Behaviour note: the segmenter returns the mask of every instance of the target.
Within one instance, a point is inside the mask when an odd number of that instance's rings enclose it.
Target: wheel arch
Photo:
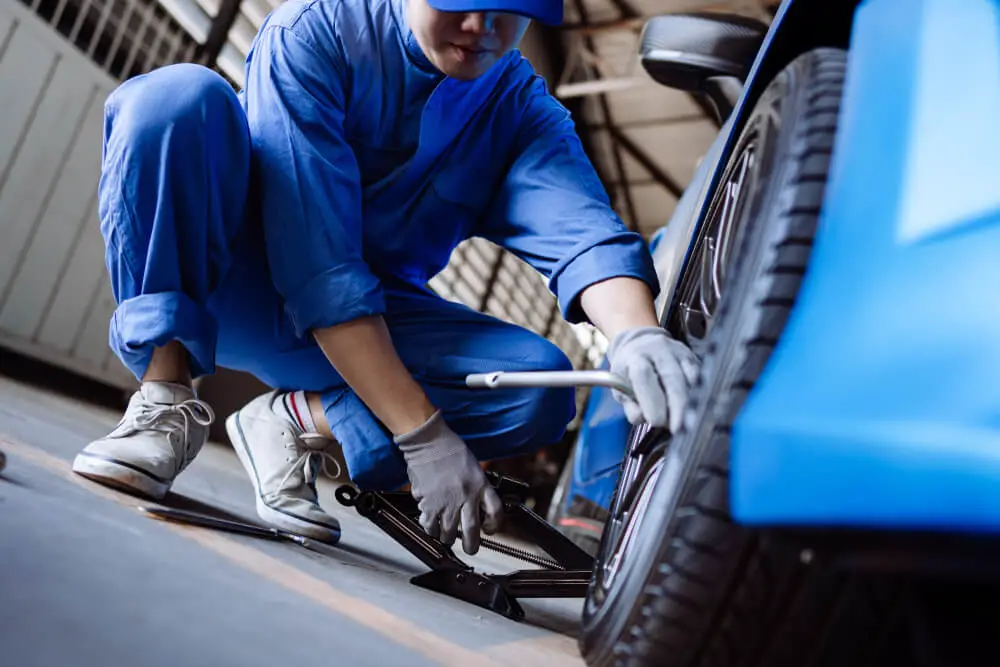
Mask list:
[[[720,167],[728,161],[736,142],[757,102],[775,76],[802,54],[819,47],[831,47],[847,49],[850,41],[856,10],[863,0],[784,0],[776,12],[768,33],[748,77],[745,89],[733,112],[733,121],[731,131],[719,161]],[[722,170],[717,168],[710,188],[715,189]],[[702,214],[707,206],[707,200],[703,205]]]

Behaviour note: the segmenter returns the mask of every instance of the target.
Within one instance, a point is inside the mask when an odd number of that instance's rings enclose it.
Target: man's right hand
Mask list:
[[[483,473],[476,459],[462,439],[452,431],[398,356],[383,317],[371,316],[314,331],[315,339],[331,363],[357,395],[393,434],[406,462],[413,493],[421,511],[420,523],[426,531],[449,546],[453,544],[461,523],[464,550],[471,555],[478,551],[481,529],[489,534],[499,529],[502,517],[502,503]],[[481,510],[485,515],[485,522],[480,519]]]
[[[480,543],[480,530],[490,535],[498,530],[502,520],[503,508],[501,500],[486,478],[478,462],[462,439],[449,428],[439,410],[423,425],[394,439],[406,461],[413,495],[420,510],[420,523],[426,532],[449,546],[454,542],[460,522],[464,551],[471,555],[477,553]],[[480,522],[480,509],[484,514],[484,521]]]

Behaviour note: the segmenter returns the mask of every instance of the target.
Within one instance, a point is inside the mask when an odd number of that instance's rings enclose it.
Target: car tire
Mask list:
[[[733,522],[728,510],[729,435],[732,424],[781,335],[806,271],[825,191],[847,68],[846,51],[822,47],[798,57],[775,77],[754,107],[740,136],[760,132],[756,159],[714,323],[706,335],[702,368],[688,403],[681,428],[672,439],[653,431],[652,452],[661,452],[649,475],[640,476],[630,515],[619,525],[621,540],[611,540],[613,521],[607,523],[583,613],[580,647],[585,660],[591,667],[628,666],[712,667],[802,665],[795,647],[816,648],[809,635],[823,632],[824,599],[843,587],[828,579],[809,580],[815,570],[800,555],[771,544],[760,535]],[[860,595],[877,608],[879,591],[867,588]],[[842,652],[865,638],[859,633],[837,649]],[[627,490],[620,479],[612,514]]]

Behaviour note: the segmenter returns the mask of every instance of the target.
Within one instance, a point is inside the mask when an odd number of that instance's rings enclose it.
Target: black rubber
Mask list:
[[[756,534],[733,523],[728,512],[729,430],[734,419],[780,337],[805,274],[825,190],[846,72],[846,52],[824,47],[802,55],[781,72],[762,95],[741,136],[759,132],[756,164],[715,324],[709,333],[701,375],[693,390],[681,429],[665,449],[665,467],[679,471],[673,481],[664,473],[655,486],[641,525],[624,557],[625,566],[609,587],[603,587],[601,568],[613,546],[602,544],[584,613],[580,647],[588,666],[603,667],[614,665],[688,667],[770,667],[826,664],[823,646],[825,607],[840,593],[866,597],[869,610],[892,604],[891,593],[882,600],[877,589],[854,590],[829,577],[813,578],[813,569],[796,554],[771,546]],[[854,634],[851,641],[837,644],[837,665],[864,665],[849,649],[865,644],[862,635]]]

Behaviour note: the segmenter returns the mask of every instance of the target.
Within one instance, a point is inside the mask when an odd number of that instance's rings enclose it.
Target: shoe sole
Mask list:
[[[275,527],[297,534],[331,544],[339,542],[341,535],[340,529],[323,524],[319,524],[271,507],[264,502],[260,489],[257,471],[239,423],[240,410],[226,418],[225,424],[228,436],[241,463],[247,472],[255,492],[257,514],[261,519]]]
[[[117,490],[155,500],[162,500],[170,489],[171,483],[155,476],[131,464],[114,459],[81,452],[75,457],[72,468],[75,473],[103,485]]]

